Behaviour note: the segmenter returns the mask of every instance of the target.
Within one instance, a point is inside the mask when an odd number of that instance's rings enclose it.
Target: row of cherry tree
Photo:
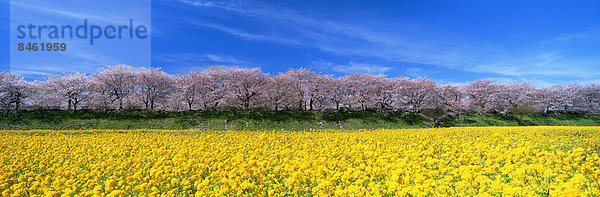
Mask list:
[[[179,75],[170,75],[157,68],[135,68],[123,65],[104,67],[100,72],[92,75],[78,74],[57,75],[42,81],[27,82],[17,75],[4,72],[0,73],[0,102],[2,109],[65,109],[69,110],[86,109],[122,109],[177,110],[250,109],[260,108],[274,110],[319,110],[332,109],[361,110],[374,109],[385,111],[419,112],[434,109],[453,115],[471,112],[483,114],[489,112],[506,113],[517,107],[524,107],[532,112],[550,112],[583,111],[597,113],[600,107],[600,86],[596,84],[581,85],[575,84],[536,88],[528,83],[496,83],[489,80],[478,80],[456,85],[442,85],[423,78],[386,78],[385,76],[362,73],[349,74],[343,77],[334,77],[313,72],[309,69],[291,69],[284,73],[270,75],[258,69],[212,67],[200,72],[191,72]]]

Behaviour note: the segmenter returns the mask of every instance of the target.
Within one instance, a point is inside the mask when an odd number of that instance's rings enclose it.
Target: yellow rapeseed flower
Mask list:
[[[336,131],[332,130],[314,130],[294,132],[280,131],[137,130],[32,130],[24,131],[6,130],[0,131],[0,191],[3,196],[267,196],[387,196],[391,195],[434,196],[600,196],[600,127],[502,127],[377,130]]]

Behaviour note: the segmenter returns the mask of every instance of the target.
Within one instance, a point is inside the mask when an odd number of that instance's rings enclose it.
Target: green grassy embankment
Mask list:
[[[247,111],[192,111],[174,112],[135,110],[107,111],[82,110],[76,111],[48,110],[35,110],[33,111],[22,111],[17,114],[0,117],[0,129],[204,129],[267,130],[300,130],[312,128],[317,129],[364,129],[387,128],[424,128],[429,126],[428,120],[416,114],[395,112],[383,114],[375,111],[341,112],[330,111],[326,112],[308,111],[267,111],[261,110]],[[527,115],[520,117],[497,114],[488,114],[481,117],[475,114],[462,117],[448,117],[441,121],[441,126],[501,126],[566,125],[589,126],[600,125],[600,115],[569,113],[570,114]]]

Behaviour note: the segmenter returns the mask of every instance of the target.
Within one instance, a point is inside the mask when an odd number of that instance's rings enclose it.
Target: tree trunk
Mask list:
[[[244,101],[244,109],[246,109],[246,111],[249,107],[249,102],[250,98],[246,97],[246,99]]]

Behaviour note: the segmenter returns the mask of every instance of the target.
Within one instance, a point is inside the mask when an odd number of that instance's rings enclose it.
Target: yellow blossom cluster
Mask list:
[[[52,131],[44,130],[14,131],[10,130],[0,131],[0,190],[3,196],[255,196],[313,195],[320,196],[440,196],[444,195],[461,196],[600,196],[600,127],[483,127],[479,128],[461,128],[334,131],[216,131],[194,130],[169,131],[155,130],[116,130]]]

